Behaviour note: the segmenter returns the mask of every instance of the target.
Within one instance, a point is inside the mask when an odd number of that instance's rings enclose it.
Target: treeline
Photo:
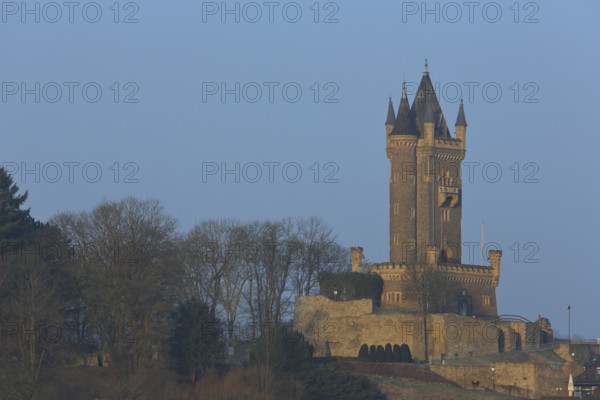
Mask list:
[[[85,398],[82,392],[69,394],[67,389],[76,385],[68,371],[62,380],[55,373],[63,368],[102,362],[110,365],[109,372],[102,372],[112,398],[156,398],[139,395],[151,391],[158,399],[162,395],[151,370],[185,372],[193,382],[207,366],[224,356],[225,344],[233,345],[239,340],[235,327],[244,323],[248,339],[255,339],[291,318],[295,295],[318,292],[317,276],[324,271],[337,272],[348,268],[349,259],[346,250],[338,244],[331,228],[318,218],[272,221],[242,222],[230,220],[209,220],[201,222],[184,234],[178,232],[176,220],[166,214],[158,201],[132,198],[103,202],[90,211],[61,213],[45,224],[35,220],[23,206],[28,193],[21,194],[9,175],[0,168],[0,319],[2,338],[0,345],[0,387],[5,399],[54,398],[47,392],[40,394],[40,387],[52,382],[56,398]],[[226,328],[209,334],[196,331],[208,323]],[[78,390],[85,391],[90,386],[82,383]],[[195,347],[185,348],[182,343]]]

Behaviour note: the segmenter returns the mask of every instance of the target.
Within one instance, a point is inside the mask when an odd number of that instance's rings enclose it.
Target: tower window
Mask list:
[[[415,219],[416,213],[416,211],[414,207],[411,207],[409,211],[409,215],[410,219]]]
[[[450,209],[446,208],[442,208],[442,221],[445,222],[449,222],[450,220]]]
[[[394,236],[393,234],[393,243],[394,245],[398,245],[399,243],[399,235],[395,234]]]
[[[401,301],[401,292],[396,292],[395,295],[395,301],[396,303],[400,303]]]
[[[442,181],[444,186],[452,186],[453,182],[453,177],[452,179],[450,173],[447,169],[445,172],[444,170]]]
[[[395,214],[399,214],[400,206],[400,204],[398,203],[394,203],[393,208],[393,213]]]
[[[483,302],[484,306],[490,306],[491,302],[490,301],[490,296],[484,295],[483,298]]]

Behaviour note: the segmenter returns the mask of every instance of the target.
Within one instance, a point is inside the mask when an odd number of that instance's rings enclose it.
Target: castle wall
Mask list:
[[[530,361],[516,362],[491,362],[487,365],[431,365],[430,370],[456,383],[465,388],[472,388],[472,380],[479,380],[479,389],[494,389],[498,392],[514,396],[535,399],[541,398],[546,396],[567,395],[567,385],[570,373],[575,376],[583,371],[582,367],[570,358],[568,344],[560,346],[552,351],[559,359],[553,358],[546,355],[548,359],[532,356]]]
[[[446,302],[442,311],[450,313],[450,312],[457,313],[459,306],[459,297],[464,289],[471,300],[471,314],[483,317],[493,317],[497,316],[497,309],[495,288],[489,283],[481,283],[477,278],[473,277],[462,281],[458,280],[449,280],[448,294],[446,296]]]
[[[474,315],[480,317],[497,317],[497,308],[494,275],[494,271],[491,267],[472,266],[457,264],[448,265],[437,265],[438,269],[446,279],[448,284],[444,303],[438,311],[445,313],[459,313],[459,300],[463,290],[466,290],[466,294],[470,299],[470,305],[467,315],[470,316]],[[415,301],[408,300],[402,293],[404,287],[409,279],[407,266],[403,264],[375,264],[372,268],[372,272],[380,275],[384,281],[384,287],[382,295],[382,308],[392,310],[416,312],[421,309]]]
[[[520,397],[531,398],[538,398],[536,391],[537,388],[536,381],[537,374],[535,365],[531,363],[496,363],[488,365],[431,365],[430,370],[456,383],[464,388],[473,389],[472,381],[479,381],[478,389],[494,390],[498,392]],[[493,366],[495,371],[490,370]]]
[[[325,355],[326,342],[329,342],[331,356],[356,357],[362,344],[374,345],[399,344],[406,343],[411,350],[413,356],[423,360],[425,356],[424,335],[424,320],[420,314],[377,311],[376,313],[371,305],[371,300],[362,300],[338,302],[330,300],[322,296],[301,296],[296,299],[294,323],[295,328],[304,334],[309,342],[315,346],[316,355]],[[429,354],[436,359],[442,358],[442,353],[447,357],[466,357],[498,352],[498,327],[489,320],[470,317],[463,317],[453,314],[432,314],[427,317],[427,331]]]

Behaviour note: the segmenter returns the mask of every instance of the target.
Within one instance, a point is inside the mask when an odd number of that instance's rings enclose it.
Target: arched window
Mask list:
[[[505,339],[504,332],[501,330],[503,329],[498,329],[498,340],[497,338],[498,344],[498,352],[504,352],[505,350]]]

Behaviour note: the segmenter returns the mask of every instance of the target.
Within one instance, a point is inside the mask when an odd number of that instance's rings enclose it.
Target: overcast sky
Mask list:
[[[540,314],[549,318],[558,334],[567,334],[567,305],[572,305],[572,333],[600,338],[597,298],[599,277],[599,134],[600,52],[598,47],[600,3],[596,1],[490,2],[419,2],[379,1],[234,3],[190,1],[149,1],[139,2],[25,2],[2,2],[0,29],[0,136],[0,160],[23,190],[29,190],[32,215],[44,221],[59,212],[89,210],[104,199],[118,199],[128,195],[161,199],[166,211],[179,219],[182,233],[203,219],[230,217],[243,220],[320,216],[334,228],[342,245],[363,245],[368,260],[381,263],[389,258],[388,221],[389,164],[386,157],[384,123],[390,94],[397,109],[403,79],[407,80],[411,102],[426,59],[447,120],[454,125],[460,96],[464,98],[468,124],[466,161],[471,166],[463,171],[463,242],[479,242],[481,221],[485,221],[485,242],[496,242],[503,250],[501,282],[498,291],[499,312],[535,319]],[[463,263],[480,263],[479,256],[470,257],[464,249]]]

